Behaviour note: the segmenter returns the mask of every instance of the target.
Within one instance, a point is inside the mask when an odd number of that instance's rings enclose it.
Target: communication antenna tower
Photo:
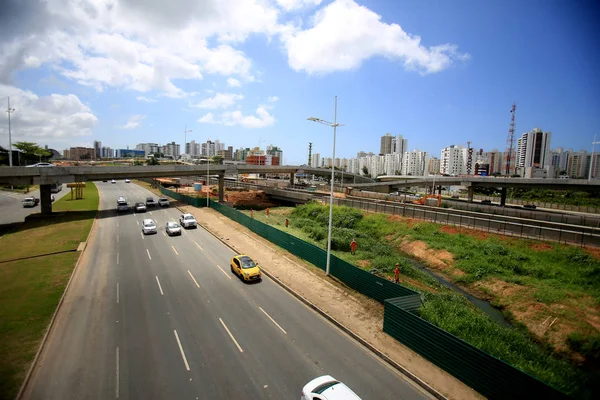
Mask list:
[[[511,170],[512,156],[514,149],[514,145],[515,123],[515,117],[516,105],[514,102],[511,109],[511,120],[507,142],[508,147],[506,159],[506,165],[505,172],[506,176],[511,176]]]

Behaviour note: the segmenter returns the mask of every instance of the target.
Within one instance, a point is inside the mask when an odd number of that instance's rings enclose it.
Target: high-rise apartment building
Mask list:
[[[588,172],[590,172],[590,167],[591,169],[591,173],[588,173],[587,177],[592,179],[596,179],[600,178],[600,153],[595,152],[592,154],[590,154],[590,160],[587,164],[591,166],[588,168]]]
[[[223,160],[225,160],[229,161],[233,159],[233,148],[232,146],[228,146],[227,150],[221,150],[217,151],[217,155],[223,158]]]
[[[102,146],[100,141],[95,140],[93,144],[94,152],[94,159],[97,159],[95,160],[102,158],[101,151]]]
[[[137,144],[135,149],[138,150],[144,150],[146,156],[153,154],[162,152],[161,146],[160,146],[156,143],[140,143],[138,144]]]
[[[394,138],[390,133],[386,133],[386,135],[381,137],[380,147],[380,151],[379,153],[380,155],[391,154],[392,152],[392,145]]]
[[[526,168],[544,168],[550,165],[550,150],[551,132],[544,132],[539,128],[534,128],[532,131],[522,134],[517,143],[517,168],[522,176]]]
[[[440,162],[440,172],[445,175],[456,176],[466,174],[466,164],[464,158],[465,155],[464,148],[460,146],[451,145],[451,146],[442,149],[441,153]]]
[[[408,148],[408,140],[403,138],[402,135],[398,135],[393,139],[392,144],[392,153],[396,154],[400,154],[401,156],[405,153],[409,151]]]
[[[113,149],[109,147],[104,147],[104,145],[101,149],[101,158],[114,158],[115,154]]]
[[[399,154],[386,154],[383,156],[383,169],[385,175],[397,175],[401,174],[402,166],[401,161],[403,157]]]
[[[269,154],[275,157],[277,157],[281,165],[283,162],[283,151],[277,146],[273,146],[272,144],[266,147],[266,154]]]
[[[318,168],[322,166],[322,160],[320,154],[321,153],[313,153],[311,161],[311,167],[316,168]]]
[[[586,178],[588,170],[587,165],[589,157],[586,151],[581,151],[577,152],[570,152],[567,162],[567,167],[566,169],[567,175],[573,178]]]
[[[402,163],[403,163],[402,171],[404,175],[419,176],[425,176],[427,170],[427,166],[429,162],[430,155],[426,152],[418,150],[413,150],[413,151],[405,153],[403,159]]]
[[[162,152],[166,158],[167,157],[178,158],[180,155],[180,145],[175,143],[174,141],[172,142],[167,144],[163,146],[162,147]]]
[[[440,174],[440,159],[436,157],[431,157],[429,160],[428,169],[427,167],[428,173],[428,174],[437,175],[435,174]]]

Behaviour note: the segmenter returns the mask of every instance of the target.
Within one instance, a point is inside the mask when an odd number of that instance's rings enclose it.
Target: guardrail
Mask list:
[[[422,319],[418,314],[421,303],[421,295],[410,289],[365,271],[331,254],[330,265],[330,274],[351,288],[384,304],[384,316],[383,331],[462,381],[488,398],[526,398],[567,399],[563,393],[516,368],[480,350],[449,333]],[[241,212],[219,203],[211,201],[211,208],[239,223],[264,238],[325,271],[327,252],[321,248],[252,218]],[[192,205],[198,200],[160,187],[162,193]],[[200,206],[207,204],[204,198]]]

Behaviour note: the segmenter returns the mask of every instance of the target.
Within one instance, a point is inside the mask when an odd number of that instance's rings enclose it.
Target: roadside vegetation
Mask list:
[[[14,226],[0,237],[0,283],[0,400],[14,399],[36,353],[40,343],[65,288],[80,253],[76,251],[80,243],[86,240],[97,212],[99,196],[96,186],[89,181],[84,190],[84,199],[71,201],[70,196],[65,196],[53,203],[54,215],[50,217],[30,216],[24,223]]]
[[[600,259],[581,248],[565,245],[510,238],[465,230],[381,214],[364,214],[359,210],[346,207],[334,207],[333,214],[332,250],[335,255],[360,267],[391,279],[395,263],[401,263],[401,283],[424,294],[427,300],[421,310],[421,317],[473,345],[574,397],[593,398],[598,393],[597,374],[592,373],[600,363],[600,337],[597,323],[600,319]],[[254,218],[322,247],[326,247],[328,223],[328,207],[316,202],[301,207],[272,209],[268,218],[264,211],[254,211]],[[512,327],[501,326],[458,294],[442,286],[432,277],[413,265],[410,258],[416,258],[447,280],[458,284],[476,296],[485,298],[504,311],[506,317],[514,323]],[[431,259],[409,256],[406,250],[417,242],[428,255],[447,254],[431,265]],[[354,239],[359,243],[356,255],[350,255],[350,242]],[[286,217],[290,227],[285,227]]]
[[[517,199],[526,201],[576,206],[600,207],[600,191],[595,190],[590,192],[584,191],[562,190],[541,189],[508,188],[507,193],[507,199]],[[500,191],[496,188],[486,188],[482,187],[475,190],[475,194],[500,197]]]

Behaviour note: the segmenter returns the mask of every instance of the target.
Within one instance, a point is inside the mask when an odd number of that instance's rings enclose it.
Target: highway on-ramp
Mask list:
[[[187,230],[179,237],[166,236],[164,227],[167,221],[177,221],[180,214],[176,208],[150,208],[149,212],[118,214],[114,211],[117,196],[124,195],[132,203],[154,195],[136,184],[116,183],[98,183],[101,196],[99,217],[45,347],[36,365],[23,397],[33,399],[105,399],[116,398],[149,399],[235,399],[242,398],[297,399],[304,384],[318,376],[328,374],[344,382],[364,399],[419,399],[430,397],[409,380],[398,373],[265,276],[260,283],[244,284],[231,272],[229,262],[234,252],[202,228]],[[140,223],[146,218],[155,218],[159,227],[159,234],[143,236]]]
[[[40,199],[40,194],[39,189],[26,194],[14,192],[4,191],[0,191],[0,210],[3,210],[0,214],[0,225],[23,222],[28,215],[41,212],[41,208],[40,204],[30,208],[24,208],[22,204],[22,200],[27,197],[31,197],[32,196]],[[57,200],[66,195],[69,191],[66,185],[62,185],[63,189],[57,193],[52,193]]]

